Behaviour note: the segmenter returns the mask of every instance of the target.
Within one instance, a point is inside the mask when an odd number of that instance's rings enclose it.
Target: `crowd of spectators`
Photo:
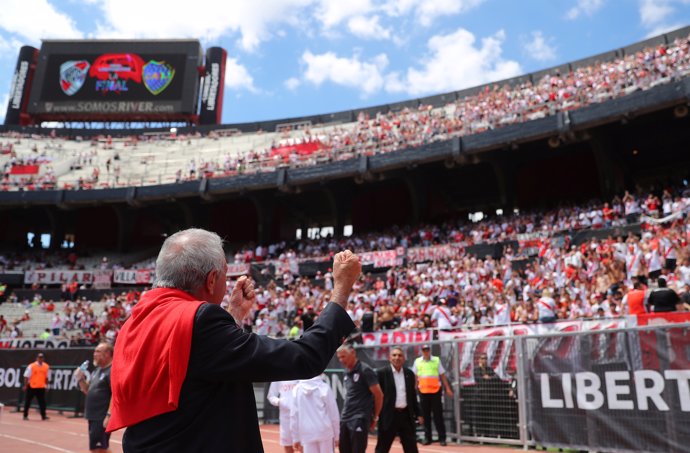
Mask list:
[[[361,330],[438,328],[443,329],[474,328],[513,323],[542,323],[568,319],[613,318],[631,313],[626,294],[636,285],[648,291],[665,287],[674,293],[677,304],[664,307],[649,305],[646,311],[690,310],[690,222],[687,215],[690,208],[690,192],[667,189],[656,195],[652,193],[626,194],[609,202],[597,202],[544,212],[498,216],[480,222],[433,225],[346,238],[327,238],[299,241],[292,248],[286,243],[237,250],[234,259],[241,262],[272,260],[277,264],[298,260],[330,260],[334,251],[348,248],[361,252],[448,244],[461,245],[452,256],[437,260],[391,267],[385,272],[365,274],[355,286],[347,311]],[[297,275],[295,266],[279,266],[275,276],[257,289],[257,301],[251,316],[244,321],[246,328],[266,335],[294,337],[311,324],[330,297],[332,278],[331,272],[317,273],[314,279]],[[79,342],[113,337],[137,300],[137,292],[104,295],[103,313],[94,313],[89,303],[63,287],[66,302],[58,309],[53,301],[21,300],[11,293],[10,302],[41,310],[62,312],[60,331],[75,335],[72,339]],[[505,242],[523,237],[531,238],[530,254],[508,245],[498,257],[469,255],[466,251],[468,246],[487,242]],[[640,234],[626,233],[596,235],[577,245],[571,242],[573,230],[600,230],[608,227],[636,225],[642,220]],[[21,321],[13,320],[13,335],[21,335]]]
[[[140,292],[135,290],[123,291],[118,295],[114,292],[106,294],[97,302],[91,301],[84,297],[74,297],[78,293],[65,290],[61,301],[43,300],[40,294],[35,294],[31,300],[19,300],[15,294],[11,294],[8,299],[8,303],[25,306],[25,310],[22,316],[9,321],[0,316],[0,338],[24,338],[24,327],[32,318],[30,314],[36,312],[52,314],[50,323],[38,337],[44,340],[59,339],[67,339],[73,347],[94,344],[107,340],[113,343],[120,328],[129,315],[132,308],[140,296]]]
[[[361,112],[355,124],[338,126],[314,134],[308,126],[301,127],[302,135],[273,143],[270,148],[258,150],[233,158],[228,157],[222,162],[203,162],[205,171],[189,171],[188,178],[199,178],[205,175],[226,176],[280,165],[297,166],[312,165],[324,162],[347,159],[357,155],[389,152],[449,139],[453,137],[473,134],[507,125],[526,121],[616,98],[638,90],[643,90],[685,76],[690,69],[688,38],[678,39],[672,45],[645,49],[619,59],[578,68],[566,74],[547,74],[534,83],[527,81],[516,85],[488,86],[477,94],[461,98],[439,109],[423,104],[415,109],[405,108],[400,111],[380,112],[372,118]],[[320,151],[304,156],[295,152],[287,156],[275,155],[277,148],[318,142]],[[190,168],[196,165],[196,161],[190,160]]]
[[[428,105],[388,112],[380,112],[372,117],[361,112],[356,123],[316,128],[307,124],[296,125],[296,132],[287,127],[283,129],[287,134],[284,140],[274,141],[270,147],[240,153],[222,149],[217,159],[190,159],[186,168],[180,168],[174,173],[177,182],[205,177],[217,177],[271,170],[281,165],[294,166],[313,165],[330,161],[347,159],[357,155],[389,152],[449,139],[453,137],[473,134],[511,124],[518,123],[608,100],[684,77],[690,69],[688,37],[676,39],[673,43],[645,49],[611,61],[598,62],[564,74],[556,73],[547,74],[533,82],[526,80],[521,83],[487,86],[476,94],[466,96],[438,109]],[[37,190],[55,187],[55,175],[45,172],[39,177],[9,179],[12,162],[7,162],[4,167],[0,190],[18,189]],[[110,176],[112,171],[115,185],[120,184],[120,177],[128,181],[127,175],[120,175],[120,167],[108,159],[105,170],[95,165],[90,176],[81,178],[76,185],[70,184],[67,189],[89,189],[98,187],[99,177],[104,171]],[[168,136],[142,135],[128,137],[126,145],[135,147],[141,144],[165,140],[187,140],[192,147],[192,140],[201,134],[185,135],[174,132]],[[309,153],[276,154],[276,149],[311,144],[316,151]],[[112,148],[112,137],[93,138],[94,154],[100,146],[106,150]],[[210,139],[229,134],[221,131],[209,132]],[[79,159],[86,159],[84,165],[92,163],[90,157],[79,154]],[[15,133],[11,137],[18,139],[22,138]]]

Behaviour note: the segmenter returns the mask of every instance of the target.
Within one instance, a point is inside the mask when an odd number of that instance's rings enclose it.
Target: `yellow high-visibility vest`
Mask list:
[[[439,369],[440,361],[439,357],[432,356],[429,361],[424,360],[422,356],[415,360],[415,367],[417,372],[418,382],[418,386],[420,393],[427,394],[438,392],[441,388],[440,376]]]

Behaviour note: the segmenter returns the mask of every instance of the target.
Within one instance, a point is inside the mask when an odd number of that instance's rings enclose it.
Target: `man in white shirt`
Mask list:
[[[439,302],[436,308],[431,317],[432,321],[437,328],[441,330],[449,330],[454,328],[457,323],[457,320],[448,307],[445,299],[439,299]]]
[[[377,370],[377,374],[383,393],[383,404],[378,423],[378,438],[375,453],[388,453],[396,436],[400,437],[404,453],[417,453],[416,433],[415,422],[423,423],[420,407],[417,400],[416,383],[413,371],[404,366],[405,358],[403,350],[399,347],[392,347],[390,354],[390,364]]]
[[[543,291],[542,297],[538,299],[536,304],[539,316],[539,322],[544,323],[550,323],[556,321],[556,314],[557,306],[555,301],[552,297],[552,292],[547,289]]]
[[[293,389],[298,381],[296,380],[291,380],[287,381],[282,381],[272,382],[269,388],[267,396],[268,401],[274,406],[279,407],[279,418],[280,428],[279,441],[280,445],[284,447],[286,453],[293,453],[294,436],[292,434],[290,417],[293,404]]]

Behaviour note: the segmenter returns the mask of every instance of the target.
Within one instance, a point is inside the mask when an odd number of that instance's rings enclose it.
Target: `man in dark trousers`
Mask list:
[[[338,347],[355,327],[345,309],[353,284],[361,275],[361,264],[357,256],[347,250],[334,256],[334,287],[330,294],[331,300],[312,327],[298,341],[278,340],[245,332],[240,325],[254,304],[256,296],[253,282],[244,276],[239,278],[232,289],[227,313],[220,305],[226,295],[227,262],[222,240],[217,234],[201,229],[190,229],[173,234],[164,242],[156,262],[156,281],[153,289],[144,293],[118,335],[111,372],[112,406],[107,432],[127,427],[123,437],[123,452],[263,453],[252,382],[311,378],[323,372]],[[236,211],[235,215],[240,222],[243,214]]]
[[[23,419],[28,421],[28,416],[29,408],[35,395],[38,402],[41,416],[43,420],[47,420],[45,395],[50,379],[50,366],[44,360],[44,354],[39,352],[35,362],[31,363],[26,369],[24,373],[24,384],[23,389],[25,392],[25,401]]]
[[[383,394],[376,373],[372,368],[358,360],[356,352],[351,344],[346,343],[337,350],[337,357],[346,370],[344,381],[346,391],[345,400],[341,415],[339,445],[340,453],[364,453],[367,446],[368,432],[376,426],[383,402]]]
[[[89,444],[90,451],[94,453],[105,453],[109,451],[109,441],[110,435],[104,431],[110,417],[111,395],[110,373],[113,355],[113,346],[106,342],[101,342],[94,350],[93,362],[97,367],[88,378],[81,368],[77,368],[75,375],[81,391],[86,394],[85,411],[85,417],[88,422]]]
[[[493,429],[493,424],[496,420],[497,414],[495,414],[495,400],[499,392],[498,387],[499,380],[494,371],[488,364],[488,357],[486,353],[480,353],[473,371],[475,382],[475,422],[476,434],[480,436],[491,436],[496,435]]]
[[[424,419],[424,426],[425,438],[422,444],[427,445],[431,444],[432,440],[432,431],[431,427],[432,413],[435,426],[438,434],[439,444],[446,447],[446,432],[443,414],[441,384],[445,387],[447,396],[453,398],[453,392],[447,379],[444,367],[441,363],[439,357],[432,355],[430,345],[427,344],[422,347],[422,356],[415,359],[413,370],[416,376],[420,398],[420,402]]]
[[[415,376],[411,369],[405,367],[405,356],[403,350],[399,347],[392,347],[390,354],[390,364],[377,370],[377,374],[383,393],[383,406],[379,417],[377,445],[375,449],[375,453],[388,453],[396,436],[400,437],[404,453],[418,453],[415,424],[417,420],[423,425],[423,419],[417,397]]]

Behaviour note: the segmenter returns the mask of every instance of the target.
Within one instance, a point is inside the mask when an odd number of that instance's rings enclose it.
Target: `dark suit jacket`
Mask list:
[[[197,311],[193,330],[191,352],[186,377],[182,387],[177,410],[148,419],[127,429],[123,439],[123,450],[127,453],[198,453],[263,453],[252,382],[277,381],[309,378],[323,372],[342,340],[354,329],[354,325],[344,309],[332,302],[323,311],[314,325],[297,341],[278,340],[247,333],[237,327],[233,318],[218,305],[202,304]]]
[[[376,370],[384,396],[382,409],[379,418],[379,429],[389,430],[394,418],[396,394],[397,394],[392,369],[390,364]],[[405,381],[407,405],[407,413],[413,426],[417,417],[421,416],[421,410],[417,398],[416,381],[414,373],[409,368],[403,367]]]

